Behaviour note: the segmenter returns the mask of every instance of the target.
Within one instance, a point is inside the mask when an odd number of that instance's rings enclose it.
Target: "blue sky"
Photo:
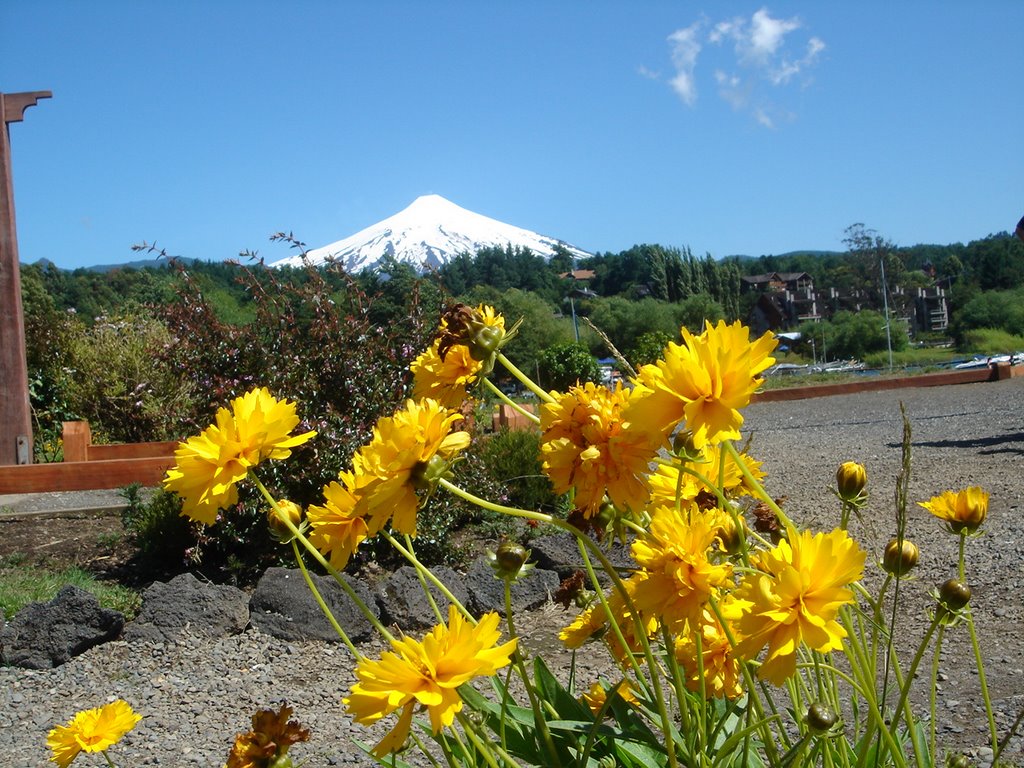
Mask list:
[[[437,193],[470,210],[573,243],[589,251],[618,251],[640,242],[692,248],[697,255],[768,254],[800,249],[841,249],[844,228],[860,221],[900,245],[965,241],[1012,229],[1024,208],[1024,2],[601,2],[144,2],[4,0],[0,4],[0,91],[52,90],[54,97],[27,111],[24,122],[10,125],[21,261],[48,258],[65,268],[132,261],[131,244],[154,240],[171,253],[205,259],[231,258],[250,248],[273,260],[290,254],[268,236],[288,229],[313,248],[339,239],[402,209],[420,194]]]

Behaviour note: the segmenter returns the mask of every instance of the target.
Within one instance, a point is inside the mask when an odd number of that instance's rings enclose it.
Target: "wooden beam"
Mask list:
[[[36,104],[39,98],[50,98],[49,90],[9,94],[0,93],[0,114],[3,118],[3,129],[0,133],[0,465],[31,464],[33,447],[20,278],[20,266],[17,243],[10,141],[8,124],[22,121],[25,109]]]
[[[10,494],[89,490],[115,489],[136,483],[146,487],[159,487],[168,468],[175,464],[174,456],[140,458],[39,464],[19,466],[0,466],[0,494]]]

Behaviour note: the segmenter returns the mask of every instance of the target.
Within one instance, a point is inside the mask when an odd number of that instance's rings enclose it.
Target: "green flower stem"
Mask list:
[[[516,760],[501,747],[488,741],[477,733],[477,728],[465,714],[458,712],[457,717],[467,735],[481,753],[488,765],[492,768],[498,768],[498,764],[494,754],[496,752],[503,762],[511,768],[520,768]]]
[[[727,440],[721,444],[734,460],[750,486],[767,506],[775,512],[780,521],[786,526],[793,525],[788,516],[768,493],[743,461],[734,445],[731,441]]]
[[[549,403],[554,403],[555,399],[547,392],[540,387],[534,382],[508,359],[503,353],[498,352],[496,358],[511,374],[539,398],[542,402]]]
[[[932,636],[942,620],[944,608],[939,606],[931,623],[914,656],[901,687],[901,693],[899,702],[893,714],[892,722],[889,729],[891,734],[895,734],[905,707],[907,707],[909,692],[919,665]]]
[[[438,622],[442,624],[446,622],[446,617],[442,613],[433,596],[423,572],[418,568],[416,568],[417,577],[423,590],[425,597],[433,612]],[[415,555],[412,538],[409,534],[404,534],[405,545],[407,549],[411,554]]]
[[[621,594],[629,610],[636,629],[637,638],[643,646],[646,660],[652,672],[650,677],[667,741],[669,764],[671,768],[678,768],[674,745],[669,737],[672,723],[666,708],[658,675],[653,672],[657,667],[647,639],[642,620],[614,566],[596,543],[568,522],[543,513],[500,505],[478,497],[442,478],[438,484],[455,495],[484,509],[513,516],[550,524],[568,532],[575,537],[579,546],[587,548],[599,561],[602,567]],[[617,630],[616,622],[609,620],[612,627]],[[592,567],[588,563],[590,574],[594,578]],[[604,602],[606,613],[608,608]],[[627,647],[623,640],[623,648]]]
[[[515,402],[510,398],[488,379],[484,379],[483,382],[486,388],[494,394],[501,400],[533,423],[539,425],[540,419],[538,415],[527,410],[519,404]]]
[[[998,734],[992,705],[985,674],[982,654],[970,605],[964,610],[974,653],[983,700],[985,705],[993,751],[997,750],[999,745]]]
[[[764,745],[771,765],[777,765],[779,758],[776,748],[775,739],[764,711],[764,706],[760,696],[754,694],[757,685],[749,663],[741,661],[740,666],[743,673],[748,699],[756,717],[760,723],[759,727],[761,731]],[[730,648],[735,649],[737,642],[731,628],[722,613],[717,600],[712,595],[709,599],[709,604],[729,642]],[[770,696],[766,698],[773,711],[773,717],[777,717],[774,700]]]
[[[477,621],[455,596],[445,584],[433,574],[431,570],[422,564],[411,550],[404,547],[388,532],[382,530],[380,533],[391,545],[397,551],[416,569],[418,574],[425,578],[438,589],[441,593],[472,625],[476,627]],[[440,616],[440,612],[435,605],[435,610]],[[429,598],[429,591],[425,589]],[[433,600],[431,596],[431,604]]]
[[[945,626],[940,624],[937,631],[936,641],[931,670],[931,675],[929,695],[929,709],[930,715],[929,738],[929,745],[930,753],[933,757],[937,755],[936,746],[936,707],[937,685],[938,670]]]
[[[296,562],[298,565],[309,590],[326,618],[343,642],[349,649],[358,662],[364,657],[352,642],[338,622],[324,600],[308,572],[300,552],[297,541],[293,537],[291,544]]]
[[[669,668],[680,711],[681,729],[688,739],[687,747],[690,754],[703,754],[704,736],[707,732],[707,723],[705,719],[700,729],[692,728],[688,704],[688,694],[679,667],[678,661],[675,657],[674,637],[667,627],[661,626],[662,640],[664,645],[666,662]],[[701,693],[703,697],[703,668],[698,672],[702,685]],[[701,662],[700,648],[698,643],[697,655],[698,663]],[[694,634],[699,638],[699,629]]]
[[[857,637],[847,607],[840,610],[840,616],[849,640],[844,647],[844,652],[850,663],[851,673],[859,682],[856,688],[863,698],[869,709],[868,727],[865,738],[861,740],[863,746],[857,762],[858,766],[864,766],[868,756],[868,748],[872,740],[869,734],[877,727],[881,737],[885,742],[893,757],[894,764],[898,766],[907,765],[894,736],[896,729],[894,724],[891,730],[886,727],[884,716],[879,706],[875,689],[876,675],[875,670],[869,666],[865,649],[862,644],[856,641]],[[927,644],[927,637],[921,651]],[[901,707],[906,703],[901,701]]]
[[[278,519],[282,521],[293,535],[319,564],[329,573],[376,630],[390,643],[395,642],[395,637],[391,634],[343,577],[311,543],[298,527],[293,523],[288,515],[282,514],[278,503],[255,474],[251,470],[249,475],[261,493],[278,515]]]
[[[996,751],[993,757],[992,765],[1000,765],[999,758],[1002,752],[1009,743],[1018,729],[1024,721],[1024,708],[1022,708],[1014,722],[1005,734]]]
[[[116,768],[116,766],[113,762],[108,753],[107,750],[101,750],[101,753],[104,757],[107,763],[110,768]]]
[[[966,530],[960,533],[959,538],[958,574],[959,581],[966,581],[965,547],[966,537]]]
[[[517,640],[517,645],[513,655],[513,662],[523,682],[538,729],[552,765],[557,765],[559,761],[558,754],[545,717],[537,698],[533,684],[527,672],[519,646],[519,636],[514,623],[511,593],[511,580],[506,578],[502,580],[504,588],[503,592],[507,623],[510,637]]]

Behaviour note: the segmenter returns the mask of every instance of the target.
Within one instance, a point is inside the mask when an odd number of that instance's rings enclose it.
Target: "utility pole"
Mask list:
[[[20,268],[17,246],[9,124],[22,121],[25,109],[36,104],[39,99],[52,97],[49,90],[8,94],[0,93],[0,113],[3,117],[4,128],[0,137],[0,465],[29,464],[32,460],[32,430],[25,345],[25,331],[21,297]]]
[[[885,327],[887,336],[887,340],[889,363],[889,368],[891,372],[893,368],[893,355],[891,339],[891,328],[889,311],[887,299],[887,288],[884,267],[884,255],[880,260],[880,267],[883,292],[883,300],[885,316]]]

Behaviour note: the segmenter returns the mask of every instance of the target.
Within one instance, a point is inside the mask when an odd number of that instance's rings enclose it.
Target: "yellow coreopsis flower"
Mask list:
[[[846,632],[836,619],[839,609],[855,599],[849,585],[861,578],[866,554],[844,530],[838,528],[827,534],[805,531],[798,533],[790,525],[787,536],[775,548],[752,557],[752,564],[760,573],[747,574],[736,593],[737,598],[751,603],[736,623],[742,638],[735,651],[744,658],[752,659],[767,645],[767,655],[759,671],[759,676],[779,686],[794,673],[798,646],[803,643],[820,653],[840,649]]]
[[[509,664],[516,645],[516,639],[497,646],[500,637],[498,613],[485,614],[476,626],[471,625],[453,606],[449,606],[448,625],[437,625],[421,642],[407,637],[392,641],[392,651],[385,651],[379,660],[361,659],[356,668],[357,682],[351,687],[351,694],[343,703],[360,724],[369,725],[401,709],[398,724],[374,747],[373,754],[380,758],[400,749],[408,737],[416,705],[426,707],[434,734],[450,726],[463,704],[457,688],[478,676],[490,676]]]
[[[599,713],[606,703],[609,694],[613,689],[615,694],[624,702],[635,707],[639,707],[640,703],[633,691],[629,680],[623,679],[611,690],[607,690],[600,682],[596,682],[585,692],[580,697],[581,701],[586,704],[595,716]]]
[[[748,328],[737,321],[730,326],[721,321],[715,326],[708,322],[701,336],[693,336],[685,327],[681,329],[684,344],[669,343],[662,360],[642,367],[634,381],[639,396],[631,405],[627,418],[653,429],[661,429],[666,437],[681,420],[692,437],[693,447],[699,450],[709,443],[713,444],[729,439],[739,439],[743,418],[739,410],[749,404],[752,395],[764,380],[757,377],[775,362],[770,355],[778,342],[769,331],[755,342],[750,341]]]
[[[678,494],[683,501],[695,501],[700,493],[713,494],[713,490],[691,474],[683,471],[678,464],[659,464],[648,479],[652,505],[674,505]],[[728,454],[724,454],[720,445],[707,445],[701,452],[701,458],[693,462],[687,462],[685,466],[701,474],[713,484],[722,483],[720,488],[728,498],[750,494],[751,490],[740,468]],[[742,452],[740,457],[755,479],[761,480],[765,477],[761,462]]]
[[[316,434],[313,430],[296,436],[289,433],[299,424],[295,403],[274,398],[266,388],[257,388],[232,401],[230,409],[220,408],[215,416],[216,423],[180,445],[175,453],[176,465],[168,470],[163,483],[166,490],[178,493],[183,499],[183,514],[203,524],[213,524],[219,510],[237,503],[237,483],[263,460],[288,458],[293,448],[306,442]]]
[[[589,518],[598,512],[606,494],[618,508],[639,511],[647,501],[648,493],[646,474],[657,450],[658,438],[625,422],[623,416],[631,394],[619,384],[612,390],[589,382],[572,388],[565,394],[553,393],[555,402],[541,406],[541,416],[543,467],[558,494],[575,488],[574,504]]]
[[[632,555],[647,576],[637,587],[634,600],[641,613],[656,617],[673,631],[683,631],[700,617],[711,595],[730,581],[733,567],[722,556],[720,532],[717,521],[695,509],[680,510],[673,506],[659,506],[653,510],[648,533],[640,536],[632,545]]]
[[[443,407],[436,401],[428,398],[420,401],[410,400],[392,416],[379,419],[374,427],[371,442],[359,449],[353,458],[354,484],[359,490],[360,497],[358,513],[365,514],[369,536],[377,534],[389,519],[393,528],[399,533],[415,535],[417,510],[419,503],[418,490],[432,490],[431,483],[446,472],[450,461],[470,444],[470,435],[464,431],[452,431],[452,427],[462,416]]]
[[[104,752],[134,728],[143,717],[134,712],[129,704],[122,700],[117,700],[98,708],[80,711],[65,726],[57,726],[50,731],[47,738],[47,746],[53,753],[50,759],[62,768],[69,766],[80,752]]]
[[[707,698],[737,698],[743,695],[741,663],[725,630],[712,610],[705,608],[693,628],[676,636],[675,654],[686,675],[686,685],[689,690],[696,692],[701,691],[701,674],[703,674],[703,690]],[[726,595],[719,602],[719,610],[727,622],[732,622],[739,618],[745,604]],[[700,632],[699,659],[695,632]]]
[[[984,522],[987,516],[989,501],[989,494],[979,487],[970,487],[958,492],[946,491],[926,502],[918,502],[918,504],[946,523],[950,531],[957,534],[975,532]]]
[[[468,347],[462,344],[453,345],[441,356],[439,349],[442,340],[436,339],[431,346],[418,357],[410,366],[413,376],[413,398],[420,399],[428,397],[436,400],[442,405],[449,408],[458,408],[466,398],[468,387],[473,384],[483,365],[480,361],[473,358]]]
[[[311,505],[307,511],[307,519],[311,526],[309,537],[311,543],[323,553],[329,555],[332,566],[340,571],[345,567],[359,545],[368,535],[368,527],[365,519],[357,513],[358,492],[355,488],[355,478],[351,473],[342,472],[340,476],[341,483],[333,482],[323,489],[324,505]]]
[[[627,652],[636,653],[642,649],[642,641],[637,632],[636,622],[626,600],[618,590],[612,590],[606,597],[608,611],[598,599],[579,613],[571,623],[560,631],[559,638],[569,649],[576,649],[593,638],[602,637],[615,657],[620,660],[625,659]],[[647,577],[645,573],[638,572],[624,582],[625,590],[631,601],[634,599],[639,586]],[[657,618],[642,616],[641,621],[642,630],[647,638],[651,637],[658,628]],[[619,640],[615,631],[610,628],[610,621],[615,623],[625,640],[625,649]]]

